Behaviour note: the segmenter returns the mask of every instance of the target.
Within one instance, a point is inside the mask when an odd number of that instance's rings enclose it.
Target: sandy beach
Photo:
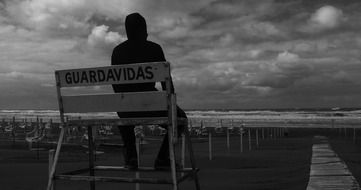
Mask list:
[[[231,135],[230,142],[230,148],[228,152],[225,136],[213,137],[213,159],[209,161],[208,143],[207,138],[198,139],[197,137],[193,138],[197,164],[200,169],[199,176],[202,189],[306,189],[309,177],[310,163],[312,152],[313,136],[322,132],[324,130],[300,129],[291,129],[287,137],[281,137],[260,139],[258,148],[252,139],[252,150],[248,150],[248,141],[244,138],[244,151],[240,153],[239,135]],[[0,148],[0,168],[1,190],[32,190],[45,189],[47,183],[48,161],[48,151],[29,151],[27,143],[20,141],[13,142],[9,140],[3,139]],[[361,174],[359,159],[361,152],[351,141],[337,135],[332,136],[332,131],[329,133],[332,145],[335,145],[335,150],[345,161],[359,182]],[[62,150],[58,172],[72,170],[76,168],[83,168],[87,166],[87,158],[86,149],[80,146],[72,145],[65,145]],[[122,165],[121,148],[105,147],[98,148],[106,153],[97,156],[97,164],[104,165]],[[156,138],[149,139],[149,144],[143,145],[141,166],[152,166],[160,141]],[[56,181],[57,189],[86,189],[90,187],[87,182]],[[135,189],[135,184],[97,183],[96,187],[103,190],[116,188]],[[169,189],[168,185],[150,185],[142,184],[140,189]],[[187,181],[180,184],[180,189],[194,189],[193,181]],[[39,147],[49,150],[55,146],[50,144],[40,143]],[[130,176],[134,173],[117,173],[112,175]],[[167,173],[155,175],[169,175]]]

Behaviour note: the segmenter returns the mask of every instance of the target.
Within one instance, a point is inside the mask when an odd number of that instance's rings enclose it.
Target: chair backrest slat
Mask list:
[[[100,112],[126,112],[149,111],[156,111],[167,110],[167,105],[166,100],[167,96],[166,92],[154,91],[156,92],[148,92],[126,93],[107,94],[91,95],[67,96],[63,96],[62,99],[63,99],[64,113],[77,113]]]
[[[141,83],[152,82],[156,82],[163,81],[170,76],[169,62],[153,62],[151,63],[145,63],[133,64],[121,65],[102,67],[86,68],[67,70],[60,70],[56,71],[57,80],[59,87],[94,86],[99,85],[120,84]]]
[[[92,86],[97,85],[127,84],[136,83],[161,82],[165,82],[167,87],[171,85],[170,72],[170,67],[168,62],[153,62],[149,63],[144,63],[130,64],[118,66],[114,66],[87,68],[67,70],[59,70],[55,72],[57,84],[58,98],[61,117],[66,113],[111,112],[131,112],[154,111],[169,111],[171,93],[170,88],[166,91],[129,92],[125,93],[92,94],[88,95],[78,95],[66,96],[62,95],[61,88],[66,87]]]

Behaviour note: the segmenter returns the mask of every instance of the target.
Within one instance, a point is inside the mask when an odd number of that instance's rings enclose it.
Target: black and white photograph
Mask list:
[[[0,0],[0,190],[111,190],[115,189],[138,190],[220,190],[360,190],[361,175],[361,0]]]

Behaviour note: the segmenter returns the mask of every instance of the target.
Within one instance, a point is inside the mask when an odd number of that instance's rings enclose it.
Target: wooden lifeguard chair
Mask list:
[[[197,173],[199,170],[196,166],[192,146],[187,128],[184,133],[186,142],[188,147],[189,157],[191,168],[187,168],[177,169],[175,162],[175,145],[177,141],[177,123],[182,123],[186,125],[188,121],[185,119],[177,118],[176,105],[176,94],[171,91],[171,85],[170,64],[167,62],[152,62],[150,63],[142,63],[123,65],[55,71],[56,82],[61,124],[61,131],[52,164],[50,167],[47,190],[53,190],[55,180],[78,180],[89,181],[91,190],[95,190],[95,182],[114,182],[137,183],[164,184],[171,184],[174,190],[178,190],[178,184],[189,178],[193,179],[197,190],[200,189]],[[94,144],[92,132],[92,127],[100,124],[117,125],[168,125],[168,130],[169,150],[171,165],[170,177],[168,179],[152,178],[133,178],[102,176],[96,176],[94,172],[98,170],[125,171],[130,170],[120,166],[96,166],[94,160]],[[89,143],[89,167],[84,169],[57,174],[56,169],[66,129],[69,124],[74,125],[79,124],[87,126]],[[120,84],[145,83],[148,82],[166,82],[166,91],[131,92],[123,93],[118,93],[66,96],[62,94],[61,88],[66,87],[92,86]],[[163,111],[168,111],[168,117],[133,118],[111,119],[94,119],[70,120],[65,123],[65,114],[72,113],[115,112]],[[156,170],[152,167],[139,167],[136,171],[151,171]]]

